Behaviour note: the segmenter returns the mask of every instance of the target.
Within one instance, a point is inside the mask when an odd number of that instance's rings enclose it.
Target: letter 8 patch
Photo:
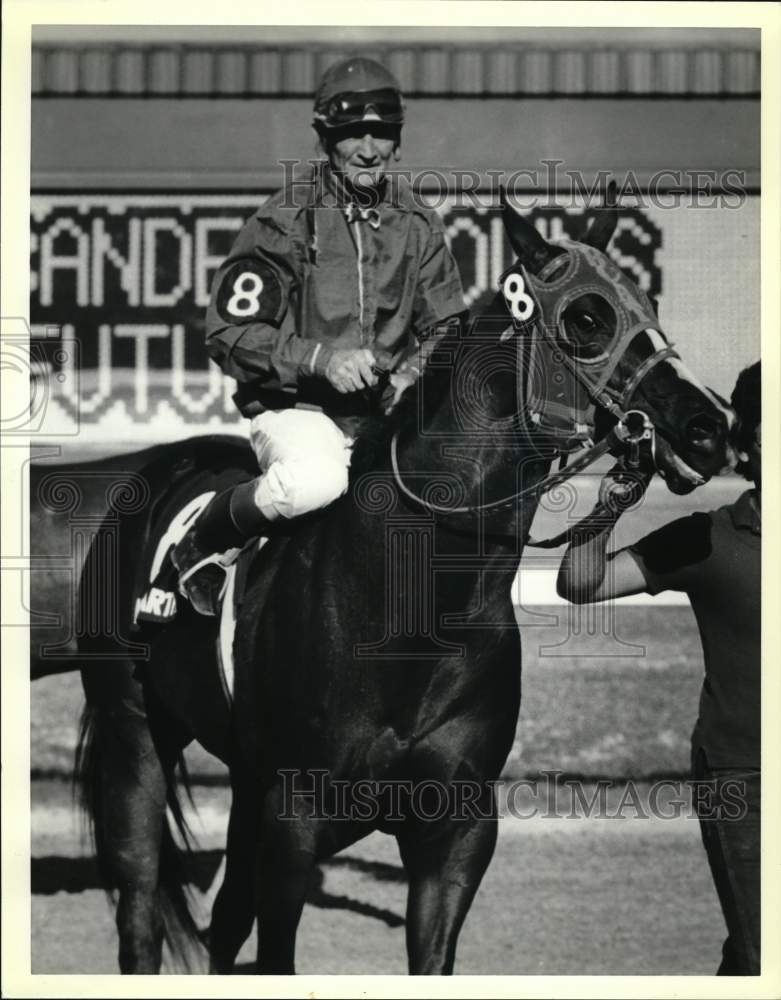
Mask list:
[[[251,322],[268,322],[276,324],[282,319],[287,304],[285,291],[276,271],[264,261],[252,257],[233,262],[226,270],[219,284],[216,301],[217,310],[221,318],[228,324],[235,325]]]

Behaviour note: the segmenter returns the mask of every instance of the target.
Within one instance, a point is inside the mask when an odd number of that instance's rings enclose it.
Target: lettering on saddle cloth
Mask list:
[[[152,586],[144,594],[136,599],[134,611],[134,621],[144,620],[151,621],[171,621],[176,615],[176,598],[174,593],[157,587]]]

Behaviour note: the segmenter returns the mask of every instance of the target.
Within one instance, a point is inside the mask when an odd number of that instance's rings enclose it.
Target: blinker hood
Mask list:
[[[525,392],[526,408],[531,422],[545,438],[552,439],[560,450],[571,451],[593,438],[596,400],[604,392],[617,399],[608,384],[620,360],[634,337],[648,328],[658,329],[658,320],[648,297],[601,251],[582,243],[560,241],[565,252],[546,263],[536,276],[518,263],[502,277],[502,286],[509,308],[511,301],[506,290],[508,277],[520,272],[528,295],[535,307],[527,321],[516,323],[528,348]],[[576,299],[588,294],[600,297],[612,307],[616,317],[613,340],[596,359],[575,359],[567,349],[568,338],[563,319],[565,311]]]

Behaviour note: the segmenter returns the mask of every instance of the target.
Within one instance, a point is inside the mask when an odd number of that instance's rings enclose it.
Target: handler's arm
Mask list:
[[[599,530],[573,542],[567,550],[561,564],[557,580],[557,591],[559,595],[572,603],[579,604],[604,601],[613,598],[640,593],[646,590],[646,579],[641,567],[628,548],[622,549],[610,555],[606,553],[608,543],[616,520]]]
[[[711,521],[707,514],[697,512],[669,523],[645,536],[631,546],[606,556],[607,543],[618,515],[599,533],[573,543],[567,551],[561,565],[557,581],[558,594],[573,603],[596,602],[643,592],[655,595],[665,590],[674,590],[691,593],[707,575],[708,560],[712,554]]]

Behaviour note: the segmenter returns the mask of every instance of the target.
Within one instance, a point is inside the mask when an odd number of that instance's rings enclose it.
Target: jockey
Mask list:
[[[313,123],[324,158],[268,200],[243,227],[228,258],[215,276],[207,318],[207,348],[211,357],[239,384],[234,399],[243,415],[250,418],[250,440],[262,474],[214,497],[172,554],[181,590],[200,614],[216,615],[228,565],[248,539],[264,534],[270,525],[326,506],[346,492],[353,436],[367,404],[362,391],[376,387],[378,370],[389,371],[392,405],[420,373],[437,340],[452,320],[465,312],[461,282],[438,215],[421,205],[388,172],[391,161],[399,159],[404,106],[398,83],[390,72],[373,60],[353,56],[327,69],[315,95]]]

